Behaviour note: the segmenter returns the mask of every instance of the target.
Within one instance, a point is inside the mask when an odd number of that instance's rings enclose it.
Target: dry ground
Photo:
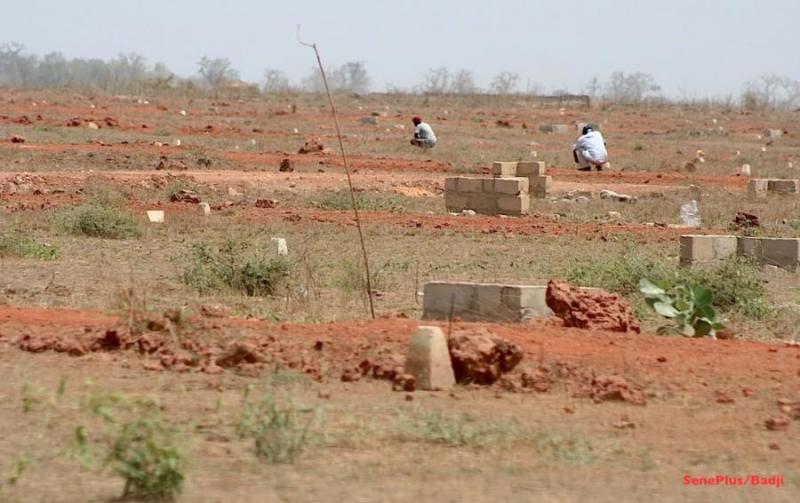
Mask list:
[[[562,328],[555,319],[522,326],[455,324],[448,330],[488,329],[517,343],[526,355],[519,369],[547,368],[555,376],[548,392],[507,387],[458,387],[451,392],[392,392],[389,381],[367,377],[343,383],[340,376],[367,361],[400,356],[422,313],[417,292],[431,279],[542,283],[580,260],[604,261],[629,253],[677,262],[680,204],[699,196],[704,233],[727,233],[737,210],[760,215],[763,235],[796,236],[800,198],[747,201],[740,165],[749,162],[756,177],[795,176],[799,144],[796,113],[743,113],[737,110],[679,108],[581,110],[536,108],[523,99],[385,97],[338,97],[360,198],[381,319],[371,322],[361,291],[357,235],[344,196],[345,176],[335,148],[330,154],[296,154],[311,136],[333,148],[332,123],[320,99],[289,96],[247,101],[147,97],[147,106],[135,98],[7,90],[0,93],[0,236],[22,234],[58,250],[55,259],[0,256],[0,366],[5,382],[1,388],[0,501],[110,501],[122,494],[122,480],[108,471],[87,470],[66,456],[76,425],[94,425],[81,403],[102,391],[153,397],[184,432],[190,463],[184,501],[482,501],[501,498],[513,501],[638,500],[796,501],[800,496],[800,448],[794,419],[785,431],[768,431],[764,422],[800,398],[800,348],[786,343],[795,336],[796,319],[782,312],[761,321],[731,318],[735,341],[687,340],[653,335],[658,319],[645,318],[645,335],[624,335]],[[493,160],[531,159],[533,151],[551,167],[557,198],[534,201],[532,215],[520,218],[451,216],[445,211],[441,195],[447,173],[484,173]],[[274,255],[273,235],[287,238],[293,263],[290,285],[271,297],[250,297],[227,290],[199,294],[182,280],[195,245],[221,246],[230,239]],[[270,465],[255,457],[252,442],[236,436],[245,387],[270,379],[275,389],[323,413],[312,442],[293,465]],[[191,365],[161,363],[158,354],[108,348],[73,357],[61,351],[75,340],[133,328],[128,317],[153,318],[167,309],[184,313],[175,331],[145,331],[176,352],[228,345],[245,339],[259,345],[267,359],[211,374]],[[62,219],[72,207],[108,198],[136,217],[141,235],[121,240],[77,236],[65,231]],[[569,149],[574,136],[538,133],[538,124],[600,121],[611,151],[614,172],[586,175],[573,172]],[[581,398],[581,386],[601,375],[621,376],[647,394],[647,405]],[[686,476],[782,475],[783,487],[686,486]],[[768,270],[758,273],[774,306],[798,302],[795,274]],[[409,149],[410,115],[420,114],[433,124],[442,143],[430,152]],[[598,191],[605,188],[638,196],[637,205],[622,205],[594,198],[589,203],[563,202],[560,196],[575,189]],[[169,202],[170,194],[190,188],[217,209],[201,218],[193,205]],[[165,225],[147,225],[143,211],[158,208],[167,211]],[[230,311],[221,318],[201,317],[202,307],[220,304]],[[707,155],[696,173],[682,169],[699,148]],[[784,128],[788,134],[771,142],[760,136],[764,128]],[[293,160],[295,172],[277,172],[283,158]],[[256,208],[257,199],[276,200],[274,208]],[[32,354],[29,340],[51,341]],[[359,122],[375,111],[379,125]],[[24,135],[25,143],[10,143],[12,135]],[[276,363],[282,383],[274,385]]]

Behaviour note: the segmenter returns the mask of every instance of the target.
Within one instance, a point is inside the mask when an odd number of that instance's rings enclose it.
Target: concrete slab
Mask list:
[[[733,256],[737,253],[737,237],[733,235],[682,235],[680,238],[680,261],[681,265],[688,265],[717,262]]]

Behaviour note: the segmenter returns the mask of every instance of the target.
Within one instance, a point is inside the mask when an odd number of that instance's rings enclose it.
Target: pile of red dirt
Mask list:
[[[447,340],[456,381],[460,383],[491,384],[499,380],[504,373],[511,372],[523,357],[521,350],[514,344],[483,329],[456,333]]]
[[[546,303],[560,319],[564,320],[564,326],[588,329],[597,329],[621,332],[632,331],[640,334],[640,327],[629,304],[617,294],[610,294],[598,289],[581,289],[573,287],[567,283],[551,280],[548,284],[546,295]]]

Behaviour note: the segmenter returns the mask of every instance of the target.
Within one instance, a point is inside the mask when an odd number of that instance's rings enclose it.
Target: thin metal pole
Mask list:
[[[314,50],[325,88],[335,125],[338,141],[342,156],[349,188],[351,202],[357,227],[363,258],[366,277],[366,287],[371,317],[375,320],[375,315],[367,250],[366,248],[358,210],[351,176],[351,172],[343,143],[341,131],[335,106],[321,59],[316,43],[304,43],[300,37],[300,25],[298,25],[297,32],[297,39],[300,44],[311,48]]]

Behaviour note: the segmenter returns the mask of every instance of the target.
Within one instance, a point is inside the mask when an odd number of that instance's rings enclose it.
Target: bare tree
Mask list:
[[[450,80],[451,78],[449,70],[445,67],[438,67],[440,68],[432,69],[426,74],[422,83],[416,87],[416,91],[426,94],[445,94],[450,88]]]
[[[800,81],[794,80],[788,77],[773,74],[763,75],[758,81],[746,83],[742,99],[743,106],[752,109],[762,108],[779,109],[794,109],[800,107]]]
[[[342,90],[355,93],[364,93],[368,91],[370,86],[371,80],[367,72],[364,62],[358,61],[353,62],[348,62],[344,64],[337,70],[339,82]]]
[[[461,69],[453,75],[450,84],[449,89],[450,93],[463,95],[476,93],[479,89],[475,83],[472,71],[465,69]]]
[[[586,94],[594,98],[600,95],[602,90],[602,86],[598,77],[596,76],[586,85],[585,90]]]
[[[641,72],[626,74],[620,70],[611,74],[605,90],[605,98],[611,101],[619,103],[640,103],[652,93],[656,93],[660,92],[661,88],[655,81],[651,75]]]
[[[516,92],[520,77],[517,73],[507,71],[503,71],[493,78],[490,84],[490,90],[493,94],[504,95],[512,94]]]
[[[280,70],[268,68],[264,70],[264,81],[262,87],[262,91],[273,93],[285,92],[290,89],[289,80],[285,73]]]
[[[228,80],[235,80],[239,79],[239,74],[237,70],[232,69],[230,60],[226,58],[216,58],[212,59],[204,56],[198,63],[199,68],[199,72],[202,77],[210,87],[215,89]]]

